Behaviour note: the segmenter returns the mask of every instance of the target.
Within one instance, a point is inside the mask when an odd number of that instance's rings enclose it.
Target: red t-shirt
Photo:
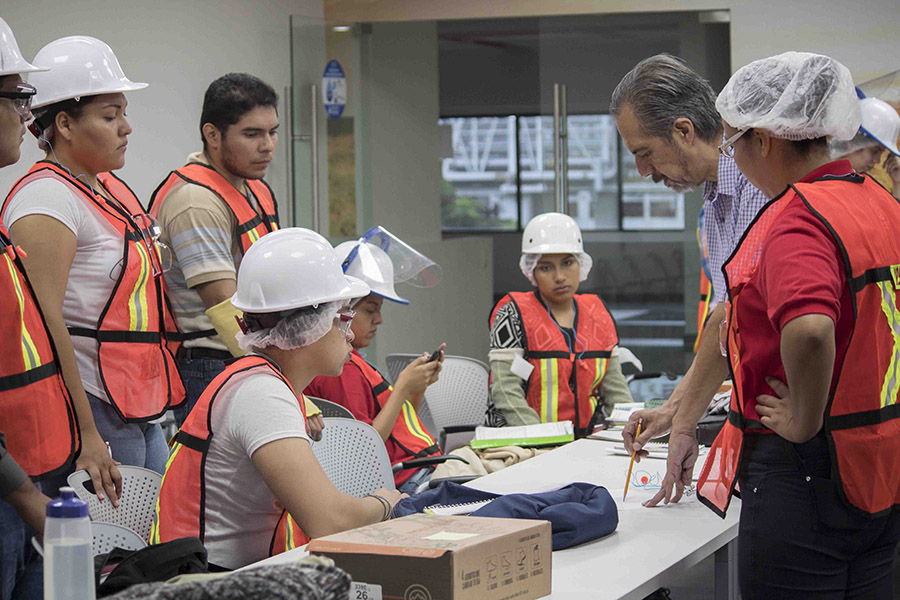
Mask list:
[[[780,351],[781,331],[788,322],[802,315],[813,314],[828,315],[835,323],[836,365],[848,347],[853,325],[853,310],[842,258],[833,237],[824,224],[797,197],[789,202],[770,229],[761,250],[757,275],[741,290],[737,313],[744,345],[741,367],[743,385],[741,390],[745,418],[759,420],[755,409],[756,397],[763,394],[775,395],[765,379],[768,375],[787,383]],[[842,176],[853,172],[849,161],[841,160],[824,165],[802,178],[801,183],[810,182],[828,175]]]
[[[341,405],[349,409],[356,419],[371,425],[380,410],[375,401],[373,391],[360,368],[349,360],[344,366],[342,374],[338,377],[317,376],[303,392],[308,395],[325,399]],[[385,442],[391,465],[414,457],[404,450],[389,437]],[[352,353],[360,356],[355,348]],[[408,471],[403,473],[409,475]]]

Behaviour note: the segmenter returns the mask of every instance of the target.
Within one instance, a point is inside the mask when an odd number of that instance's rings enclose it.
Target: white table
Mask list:
[[[619,512],[619,525],[615,532],[601,539],[553,553],[553,584],[551,598],[558,600],[580,598],[641,599],[656,589],[666,585],[713,553],[716,561],[715,599],[737,599],[736,544],[741,500],[733,499],[726,519],[721,519],[693,497],[679,503],[650,509],[634,507],[632,503],[652,495],[652,491],[632,488],[628,492],[628,509],[624,505]],[[616,501],[620,502],[629,458],[608,453],[615,443],[584,439],[468,483],[471,487],[495,493],[538,492],[579,481],[606,486]],[[651,479],[665,474],[665,460],[645,459],[635,466],[635,471],[649,474]]]

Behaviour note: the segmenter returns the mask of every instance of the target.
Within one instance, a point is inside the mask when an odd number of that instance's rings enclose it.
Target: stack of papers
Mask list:
[[[503,427],[499,428],[480,426],[475,429],[475,437],[470,444],[473,449],[478,449],[508,446],[515,446],[530,447],[563,444],[574,440],[574,431],[571,421],[556,422],[514,427]]]
[[[627,423],[632,413],[644,408],[644,402],[632,402],[630,403],[621,403],[615,404],[608,420],[616,424],[623,424]]]

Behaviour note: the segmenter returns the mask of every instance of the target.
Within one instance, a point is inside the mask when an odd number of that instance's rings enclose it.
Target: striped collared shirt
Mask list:
[[[726,297],[725,279],[721,268],[733,252],[744,232],[752,222],[758,212],[768,201],[764,194],[750,183],[739,170],[733,158],[720,156],[718,166],[718,181],[706,181],[702,195],[704,202],[704,224],[712,286],[716,303],[722,300]]]

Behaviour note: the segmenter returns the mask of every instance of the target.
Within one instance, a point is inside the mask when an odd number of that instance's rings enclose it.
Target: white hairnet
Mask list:
[[[342,300],[320,304],[316,307],[305,308],[282,319],[273,327],[245,333],[237,332],[236,338],[240,347],[245,350],[249,350],[253,347],[257,348],[274,347],[284,350],[290,350],[310,345],[325,336],[330,330],[339,311],[347,302]]]
[[[814,139],[827,136],[840,140],[851,140],[859,128],[861,119],[858,99],[849,70],[839,62],[827,56],[800,52],[788,52],[753,62],[736,71],[717,98],[716,107],[725,122],[738,131],[753,128],[764,129],[776,137],[791,140]]]
[[[543,254],[534,254],[522,253],[520,260],[519,265],[522,272],[533,286],[538,286],[533,274],[536,265]],[[579,283],[586,280],[592,267],[592,259],[587,253],[581,252],[572,254],[577,260],[579,264]]]
[[[860,130],[852,140],[835,140],[833,139],[829,141],[829,151],[830,155],[834,160],[848,155],[859,150],[869,148],[875,146],[880,146],[879,142]]]

